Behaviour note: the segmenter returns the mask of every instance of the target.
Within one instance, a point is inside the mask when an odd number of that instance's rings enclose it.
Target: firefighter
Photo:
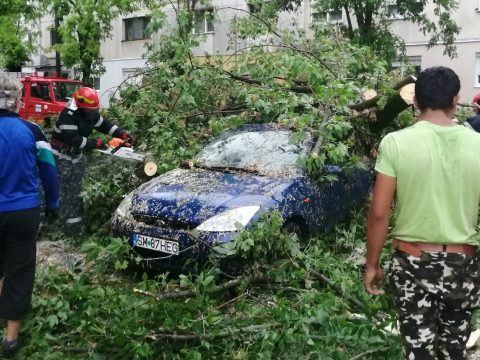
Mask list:
[[[476,113],[477,114],[467,119],[464,125],[473,129],[478,132],[480,132],[480,93],[474,97],[474,98],[472,102],[475,107]]]
[[[80,195],[82,188],[82,180],[86,165],[86,161],[84,152],[91,149],[103,149],[108,147],[101,138],[90,138],[91,134],[94,129],[104,134],[124,140],[126,145],[132,144],[133,140],[132,136],[100,115],[99,110],[99,98],[97,93],[93,88],[83,87],[74,93],[73,97],[59,115],[53,131],[51,142],[53,152],[56,157],[61,179],[61,203],[60,214],[61,220],[64,224],[64,233],[68,236],[75,236],[82,235],[84,230],[82,212],[82,201]]]

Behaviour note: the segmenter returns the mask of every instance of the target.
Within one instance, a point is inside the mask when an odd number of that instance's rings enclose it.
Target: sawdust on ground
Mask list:
[[[71,271],[84,266],[85,257],[62,240],[56,241],[48,241],[44,240],[37,242],[37,265],[44,265],[56,267],[59,271]]]
[[[474,348],[473,348],[467,352],[467,359],[470,360],[480,360],[480,349],[477,344],[477,346]]]

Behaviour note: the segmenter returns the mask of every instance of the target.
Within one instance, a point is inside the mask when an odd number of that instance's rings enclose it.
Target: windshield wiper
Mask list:
[[[198,168],[229,173],[241,172],[253,174],[255,175],[259,175],[260,173],[258,170],[249,168],[243,168],[224,166],[209,166],[197,163],[195,161],[191,160],[189,161],[182,162],[182,167],[191,169],[194,168]]]
[[[260,173],[259,171],[255,169],[245,168],[232,167],[224,166],[211,166],[213,167],[202,166],[202,168],[209,169],[217,171],[228,172],[232,173],[233,172],[242,172],[257,175],[261,174]]]

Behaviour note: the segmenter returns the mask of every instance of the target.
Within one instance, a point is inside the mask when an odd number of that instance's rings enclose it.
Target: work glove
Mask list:
[[[121,137],[122,140],[124,140],[124,145],[127,146],[133,146],[135,142],[135,138],[130,134],[126,132],[124,132]]]
[[[45,217],[48,223],[51,224],[57,219],[58,219],[59,215],[58,209],[50,209],[46,208],[45,211]]]
[[[108,145],[102,140],[104,139],[98,138],[96,142],[96,149],[100,149],[103,150],[108,148]]]

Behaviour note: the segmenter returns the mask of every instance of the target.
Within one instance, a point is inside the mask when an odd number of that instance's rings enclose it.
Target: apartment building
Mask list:
[[[428,49],[427,45],[428,41],[428,37],[422,34],[415,25],[407,22],[398,16],[395,16],[396,12],[396,4],[389,4],[392,15],[391,26],[395,33],[405,40],[407,55],[413,64],[418,65],[422,68],[441,65],[450,67],[458,74],[461,80],[462,88],[460,93],[461,99],[460,101],[466,103],[471,102],[475,94],[480,93],[480,0],[462,0],[458,2],[459,6],[453,17],[458,25],[461,27],[461,32],[457,37],[455,43],[457,50],[458,57],[451,59],[447,56],[443,54],[444,48],[442,45],[436,46]],[[433,14],[434,10],[434,5],[430,3],[427,8],[427,13]]]
[[[427,49],[428,37],[419,32],[416,25],[406,21],[398,15],[395,0],[385,0],[385,4],[391,15],[391,24],[393,31],[405,40],[408,59],[413,64],[421,68],[439,65],[449,66],[458,73],[462,82],[461,98],[463,102],[469,102],[476,93],[480,92],[480,0],[459,0],[459,9],[453,16],[462,29],[456,41],[458,57],[451,59],[443,54],[444,49],[442,45]],[[106,71],[96,82],[103,106],[108,106],[109,98],[114,95],[119,85],[140,69],[148,65],[145,56],[147,46],[161,41],[162,34],[175,28],[175,13],[173,7],[166,7],[167,23],[160,33],[149,35],[145,30],[150,18],[148,11],[140,11],[116,19],[113,24],[112,37],[103,42],[101,49]],[[193,51],[195,56],[216,55],[230,55],[242,47],[242,42],[231,36],[229,29],[232,19],[237,16],[245,16],[247,12],[255,10],[248,4],[248,0],[211,0],[209,5],[199,7],[195,13],[195,24],[193,32],[202,36],[203,42]],[[305,0],[295,13],[282,13],[279,20],[279,27],[309,29],[314,21],[327,21],[333,24],[346,22],[346,16],[342,10],[334,10],[324,13],[317,13],[314,6],[315,0]],[[45,53],[43,49],[49,48],[54,40],[50,28],[54,20],[45,16],[39,24],[41,39],[38,56],[34,60],[32,65],[36,67],[51,68],[55,61],[54,53]],[[430,4],[427,8],[428,13],[434,14],[434,5]],[[214,21],[208,14],[214,9],[217,15]]]

